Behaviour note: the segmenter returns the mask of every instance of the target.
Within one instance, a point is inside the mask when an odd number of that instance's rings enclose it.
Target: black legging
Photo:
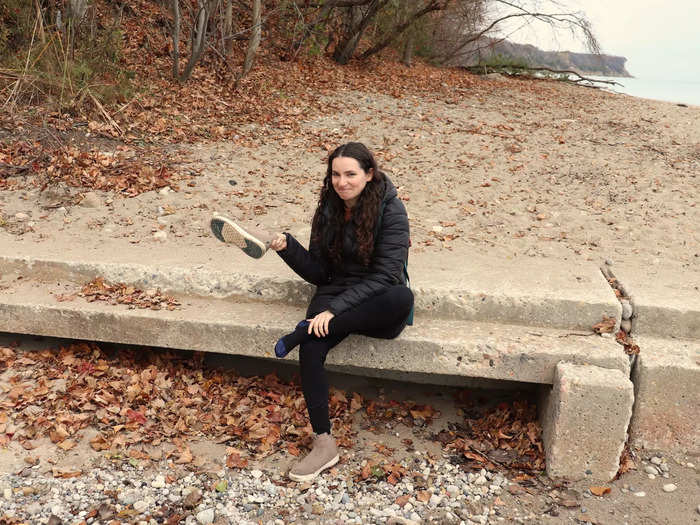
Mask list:
[[[312,427],[316,434],[330,433],[331,429],[328,406],[329,389],[324,366],[328,352],[350,334],[354,333],[376,338],[392,339],[398,336],[406,325],[406,320],[413,305],[414,298],[410,289],[402,285],[397,285],[389,288],[386,292],[370,298],[359,305],[332,318],[329,323],[329,334],[322,338],[311,336],[301,343],[299,356],[303,391]]]

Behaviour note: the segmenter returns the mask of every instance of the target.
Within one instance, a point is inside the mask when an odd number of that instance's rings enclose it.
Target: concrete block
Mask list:
[[[635,387],[635,408],[630,429],[630,436],[633,444],[650,450],[659,449],[693,455],[700,455],[700,341],[657,339],[649,337],[637,337],[637,341],[642,351],[637,357],[632,377]]]
[[[78,297],[71,301],[56,301],[56,295],[74,292],[79,286],[71,283],[58,285],[22,279],[0,293],[0,331],[215,352],[261,357],[274,357],[272,350],[277,339],[293,328],[304,315],[303,308],[259,302],[246,302],[187,296],[179,297],[183,309],[174,311],[129,309],[123,305],[112,305],[99,301],[90,303]],[[441,375],[552,384],[557,363],[563,361],[617,369],[629,376],[629,360],[614,339],[598,337],[565,337],[568,331],[466,321],[431,319],[407,328],[396,340],[381,340],[352,335],[330,354],[327,363],[357,374],[382,376],[385,372],[431,374],[438,380]]]
[[[669,264],[639,268],[629,263],[612,266],[611,271],[629,295],[633,304],[632,331],[633,336],[644,335],[655,337],[664,337],[686,339],[700,339],[700,271],[689,268],[679,267]]]
[[[619,325],[622,307],[596,265],[567,266],[554,261],[506,259],[471,254],[467,263],[460,254],[441,253],[439,258],[431,254],[411,255],[409,270],[416,299],[416,314],[424,317],[578,330],[588,330],[605,316],[615,317]],[[212,260],[209,253],[216,253],[220,247],[188,253],[189,260],[173,260],[173,254],[164,252],[161,246],[151,247],[148,259],[158,263],[144,263],[143,253],[128,248],[118,249],[103,246],[98,256],[90,252],[72,252],[70,247],[56,253],[55,247],[40,244],[30,246],[23,256],[0,254],[0,276],[15,273],[35,280],[86,282],[100,275],[111,282],[123,282],[140,287],[158,287],[171,293],[270,302],[292,305],[307,305],[315,288],[299,279],[273,252],[258,260],[246,257],[234,250]]]
[[[627,375],[618,370],[608,369],[592,366],[583,366],[562,362],[557,365],[552,389],[546,389],[540,406],[547,472],[550,477],[572,480],[610,481],[618,471],[620,457],[625,443],[633,405],[633,386]]]

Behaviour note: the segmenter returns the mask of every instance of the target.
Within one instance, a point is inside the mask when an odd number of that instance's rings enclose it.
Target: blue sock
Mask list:
[[[307,329],[309,325],[309,321],[303,320],[298,323],[294,331],[278,340],[275,346],[275,353],[278,358],[283,358],[297,346],[312,336],[308,334]]]

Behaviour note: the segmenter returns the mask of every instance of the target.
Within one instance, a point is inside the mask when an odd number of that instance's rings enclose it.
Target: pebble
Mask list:
[[[132,523],[148,525],[161,521],[163,509],[179,507],[186,516],[182,522],[188,525],[222,523],[279,525],[286,523],[306,523],[315,519],[330,523],[400,523],[410,524],[433,522],[440,523],[490,523],[489,510],[494,497],[508,485],[507,480],[484,469],[471,477],[445,459],[429,462],[419,455],[400,460],[404,468],[429,473],[429,479],[419,480],[405,479],[393,486],[385,481],[356,484],[351,482],[353,473],[360,468],[355,464],[341,467],[339,477],[322,476],[307,485],[277,483],[284,478],[280,473],[269,474],[259,469],[226,469],[216,472],[178,473],[165,464],[150,477],[144,471],[126,463],[120,470],[113,467],[87,469],[80,478],[55,478],[37,469],[25,469],[22,476],[10,473],[0,474],[0,495],[10,495],[0,505],[3,513],[11,514],[25,522],[46,525],[52,513],[61,523],[90,525],[98,523],[108,523],[122,516]],[[428,501],[419,501],[414,494],[431,486]],[[463,516],[465,496],[476,506]],[[400,494],[411,498],[401,507],[395,502]],[[221,494],[213,486],[226,481],[227,491]],[[284,517],[279,514],[281,508],[286,511]],[[116,493],[116,503],[111,499]],[[25,487],[33,490],[22,492]]]
[[[632,328],[632,324],[630,319],[623,319],[620,323],[620,327],[624,332],[629,333],[630,333]]]
[[[434,494],[430,497],[429,504],[432,506],[437,506],[441,503],[442,499],[443,498],[435,494]]]
[[[655,456],[650,459],[651,463],[652,463],[655,465],[661,465],[663,461],[661,458]]]
[[[685,466],[688,468],[693,469],[695,468],[695,465],[693,463],[689,462],[687,462]]]
[[[674,491],[678,488],[677,487],[676,485],[672,483],[667,483],[669,484],[664,484],[662,488],[663,488],[664,492],[665,492],[669,493]]]
[[[659,471],[655,467],[651,465],[647,465],[644,469],[644,471],[648,474],[658,475],[659,473]]]
[[[639,491],[637,492],[633,492],[633,495],[637,497],[645,497],[646,495],[647,494],[643,491]]]
[[[167,233],[163,231],[158,231],[154,233],[153,236],[156,240],[165,240],[167,237]]]
[[[630,302],[626,299],[622,299],[621,301],[622,311],[622,318],[623,320],[627,320],[631,319],[633,312],[633,310]]]
[[[209,508],[201,511],[197,513],[196,518],[198,523],[202,525],[208,525],[214,522],[214,509]]]
[[[29,219],[29,215],[25,213],[21,212],[15,214],[15,218],[19,221],[25,221]]]

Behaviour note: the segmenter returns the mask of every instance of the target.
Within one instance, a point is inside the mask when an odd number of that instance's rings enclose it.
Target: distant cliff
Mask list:
[[[547,67],[553,69],[565,70],[570,69],[582,74],[605,76],[631,77],[625,66],[627,59],[621,56],[601,55],[563,51],[558,52],[550,51],[544,51],[532,45],[514,43],[506,41],[498,42],[492,39],[482,39],[474,47],[474,53],[467,59],[463,59],[459,65],[471,66],[497,58],[498,60],[509,59],[526,62],[529,67]]]

